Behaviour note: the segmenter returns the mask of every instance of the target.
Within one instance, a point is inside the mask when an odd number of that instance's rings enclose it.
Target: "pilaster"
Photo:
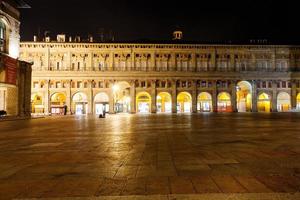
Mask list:
[[[256,112],[258,111],[257,108],[257,85],[255,80],[253,80],[251,84],[252,86],[252,99],[251,97],[252,103],[252,112]]]
[[[195,113],[197,112],[197,96],[198,98],[197,91],[197,82],[194,80],[192,83],[192,112]]]
[[[134,114],[135,112],[136,114],[136,94],[135,81],[131,81],[130,84],[130,113]]]
[[[172,80],[172,84],[171,82],[172,86],[172,113],[177,113],[177,87],[176,80]]]
[[[272,110],[271,108],[272,112],[277,112],[277,84],[275,80],[273,80],[272,83]]]
[[[156,113],[157,109],[156,108],[156,80],[152,80],[151,83],[151,113]]]
[[[218,104],[217,99],[217,94],[218,96],[217,91],[217,86],[216,81],[215,79],[212,83],[212,100],[213,112],[218,112],[218,109],[217,102]]]

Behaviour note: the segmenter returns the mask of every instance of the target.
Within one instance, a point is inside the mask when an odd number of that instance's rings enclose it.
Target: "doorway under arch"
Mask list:
[[[137,109],[136,109],[138,113],[150,113],[151,111],[151,97],[148,92],[139,92],[136,96],[136,105]]]
[[[99,93],[95,95],[94,100],[95,110],[95,114],[100,115],[98,114],[103,114],[103,111],[107,113],[108,111],[109,113],[109,99],[108,95],[104,92],[99,92]]]
[[[185,92],[180,92],[177,96],[177,112],[180,113],[187,113],[191,112],[192,108],[192,98],[190,94],[191,93]]]
[[[34,114],[40,114],[44,113],[43,97],[43,95],[39,93],[36,93],[32,94],[31,99],[32,107],[31,107],[33,115]]]
[[[290,94],[289,94],[286,92],[280,92],[277,96],[277,111],[280,112],[286,112],[290,110],[291,108],[291,101]]]
[[[88,112],[88,102],[86,94],[85,94],[82,92],[78,92],[74,94],[72,98],[72,109],[75,113],[76,115],[87,114]]]
[[[251,84],[247,81],[240,81],[237,85],[237,93],[236,97],[237,99],[237,108],[238,112],[251,112],[252,108],[252,88]]]
[[[114,111],[117,113],[126,112],[130,112],[130,104],[131,100],[130,95],[130,85],[128,82],[124,81],[118,81],[120,82],[115,82],[112,88],[114,105]]]
[[[296,100],[297,109],[300,109],[300,93],[298,93]]]
[[[198,95],[197,102],[197,111],[202,112],[212,112],[212,97],[210,93],[206,92],[202,92]]]
[[[162,113],[171,113],[172,111],[172,102],[170,93],[166,92],[160,92],[157,96],[157,112]]]
[[[65,113],[66,101],[66,95],[63,93],[56,93],[52,94],[52,95],[50,99],[50,110],[51,114],[56,114],[63,115]]]
[[[218,112],[232,112],[231,97],[229,93],[225,92],[220,92],[222,93],[219,93],[217,98],[218,100],[217,104],[218,108]]]
[[[271,100],[269,95],[265,93],[263,93],[259,95],[258,98],[257,104],[258,112],[270,112],[271,110]]]

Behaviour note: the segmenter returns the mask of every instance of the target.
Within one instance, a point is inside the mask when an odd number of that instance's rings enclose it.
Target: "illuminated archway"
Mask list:
[[[73,113],[78,114],[76,115],[84,114],[88,113],[88,102],[86,94],[82,93],[83,92],[79,92],[75,94],[74,94],[72,98],[72,109]]]
[[[232,111],[231,100],[230,94],[226,92],[222,92],[218,94],[218,100],[217,104],[218,108],[218,112],[230,112]]]
[[[202,92],[198,95],[197,102],[197,111],[204,112],[212,112],[212,97],[210,93],[206,92]]]
[[[300,109],[300,94],[299,92],[296,99],[297,105],[297,109]]]
[[[237,108],[238,112],[250,112],[252,108],[252,87],[250,83],[246,81],[242,81],[237,84],[237,96],[236,94],[237,102]]]
[[[114,109],[116,113],[125,112],[130,112],[130,104],[131,100],[130,95],[130,85],[128,82],[124,81],[119,81],[121,82],[115,82],[112,88],[114,104]]]
[[[177,95],[177,111],[178,113],[191,112],[192,103],[192,99],[191,95],[187,92],[182,92]]]
[[[172,111],[172,104],[171,95],[167,92],[160,92],[157,96],[157,112],[166,113],[171,113]]]
[[[95,95],[97,96],[94,97],[95,109],[95,114],[100,115],[98,114],[103,114],[103,110],[105,112],[109,112],[109,99],[108,95],[104,92],[101,92]]]
[[[136,102],[137,112],[140,113],[150,113],[151,111],[151,95],[150,97],[149,93],[145,92],[141,92],[136,95]]]
[[[36,93],[32,95],[31,98],[32,108],[31,106],[32,112],[33,113],[37,114],[40,113],[44,113],[44,109],[43,100],[42,94],[38,93]]]
[[[277,108],[278,112],[286,112],[290,110],[291,106],[291,99],[289,94],[285,92],[280,92],[277,97]]]
[[[50,112],[53,114],[63,114],[65,113],[66,99],[66,95],[63,93],[55,93],[51,96],[50,101]]]
[[[271,100],[269,95],[265,93],[263,93],[259,95],[257,105],[258,103],[257,108],[258,106],[258,112],[270,112],[271,110]]]

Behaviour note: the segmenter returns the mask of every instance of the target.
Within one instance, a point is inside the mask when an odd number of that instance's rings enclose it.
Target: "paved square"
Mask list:
[[[158,199],[176,199],[173,195],[189,195],[193,199],[198,199],[197,195],[215,195],[237,194],[241,195],[258,194],[279,194],[287,195],[298,194],[300,187],[300,113],[278,113],[270,114],[248,113],[230,113],[226,114],[206,113],[208,114],[166,115],[161,114],[147,115],[111,115],[103,120],[93,116],[79,116],[51,117],[39,119],[0,122],[0,199],[25,198],[84,197],[95,197],[116,196],[135,197],[139,195],[152,199],[158,195]],[[188,199],[179,196],[177,199]]]

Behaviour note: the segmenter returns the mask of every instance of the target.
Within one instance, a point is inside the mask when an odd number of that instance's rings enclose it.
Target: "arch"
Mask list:
[[[300,94],[299,92],[296,98],[296,101],[297,109],[300,109]]]
[[[258,111],[259,112],[270,112],[271,110],[271,101],[270,96],[266,93],[261,93],[258,97],[257,105]]]
[[[277,108],[278,112],[286,112],[290,110],[291,106],[291,101],[290,94],[289,94],[286,92],[279,92],[277,96]]]
[[[167,92],[160,92],[157,96],[157,112],[166,113],[171,113],[172,111],[172,101],[171,94]]]
[[[88,113],[88,104],[87,95],[85,93],[81,92],[79,92],[75,93],[72,97],[72,109],[73,113],[74,113],[78,115],[84,114]]]
[[[136,96],[136,104],[137,112],[140,113],[150,113],[151,111],[151,97],[148,92],[139,92]]]
[[[191,112],[192,108],[191,110],[192,104],[192,98],[190,93],[186,92],[180,92],[177,96],[177,111],[178,113]]]
[[[222,92],[218,94],[217,100],[218,112],[231,112],[232,110],[231,101],[231,97],[229,93],[225,92]]]
[[[8,52],[9,39],[10,29],[10,23],[8,19],[3,15],[0,15],[0,51],[3,52]]]
[[[43,97],[44,96],[40,93],[33,93],[31,96],[31,105],[32,113],[44,113]]]
[[[94,106],[95,110],[95,114],[100,115],[98,114],[103,114],[103,110],[105,112],[109,112],[109,95],[108,97],[107,93],[103,92],[99,92],[99,93],[95,95],[94,100],[95,108]]]
[[[55,114],[59,114],[61,115],[65,113],[66,97],[67,96],[63,93],[57,92],[58,93],[54,93],[51,95],[50,102],[50,113]]]
[[[118,81],[120,82],[115,82],[112,87],[113,97],[114,105],[114,109],[116,113],[125,112],[130,112],[130,104],[131,100],[130,95],[130,84],[126,81]]]
[[[236,96],[237,100],[237,108],[238,112],[250,112],[252,109],[252,88],[251,84],[247,81],[240,81],[237,85],[237,92]]]
[[[210,93],[206,92],[202,92],[198,95],[197,102],[197,111],[204,112],[212,112],[212,95]]]

